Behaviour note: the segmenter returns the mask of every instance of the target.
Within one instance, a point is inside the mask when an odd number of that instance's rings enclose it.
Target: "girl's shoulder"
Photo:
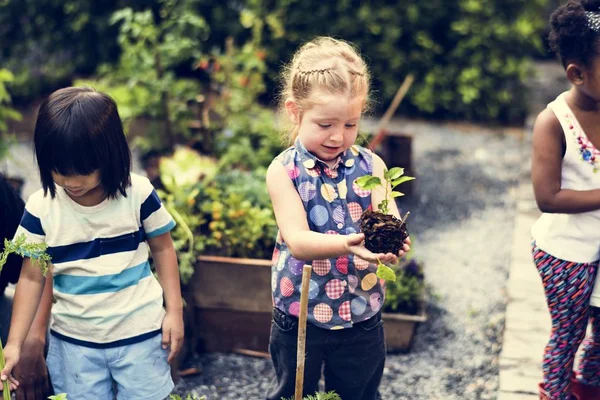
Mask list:
[[[294,161],[299,158],[299,153],[297,148],[293,145],[284,150],[275,157],[273,161],[277,161],[284,165],[286,165]]]
[[[349,149],[353,155],[366,158],[370,158],[372,159],[374,154],[373,151],[365,147],[360,145],[354,144]]]

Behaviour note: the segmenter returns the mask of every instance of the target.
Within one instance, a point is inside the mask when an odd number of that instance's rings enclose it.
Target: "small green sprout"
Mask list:
[[[367,190],[371,190],[380,186],[384,186],[385,190],[385,195],[383,200],[377,206],[379,212],[386,214],[390,214],[389,205],[390,194],[392,198],[404,196],[404,193],[393,190],[396,187],[401,184],[415,179],[416,177],[404,176],[404,168],[396,167],[388,170],[384,169],[384,178],[387,184],[384,184],[380,178],[369,175],[362,176],[356,180],[356,184],[363,189]]]
[[[416,177],[404,176],[404,169],[399,167],[384,170],[384,177],[385,183],[378,177],[367,175],[361,177],[356,180],[356,184],[361,188],[365,190],[372,190],[381,186],[385,187],[385,195],[383,199],[377,206],[378,211],[383,214],[390,214],[389,204],[390,198],[396,198],[404,195],[404,193],[394,190],[398,185],[415,179]],[[378,266],[376,276],[387,281],[396,281],[396,275],[393,269],[378,260]],[[400,221],[404,224],[409,214],[407,213]]]

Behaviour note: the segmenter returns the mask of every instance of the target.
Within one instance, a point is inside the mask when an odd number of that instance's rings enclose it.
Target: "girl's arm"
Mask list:
[[[547,108],[537,116],[533,131],[533,141],[531,175],[536,202],[540,210],[547,213],[561,213],[570,214],[581,213],[600,209],[600,189],[581,191],[561,188],[561,170],[562,166],[564,134],[560,123],[552,111]]]
[[[184,332],[183,323],[183,305],[181,293],[179,272],[176,254],[169,231],[165,233],[148,239],[148,241],[160,283],[163,289],[167,314],[163,323],[163,348],[170,346],[171,351],[168,357],[170,363],[180,350],[183,339]]]
[[[277,161],[273,161],[267,170],[266,180],[269,193],[272,202],[276,220],[281,234],[285,241],[293,257],[300,260],[319,260],[337,257],[348,254],[354,254],[367,261],[376,262],[378,258],[383,262],[396,262],[396,256],[390,253],[386,254],[373,254],[362,245],[364,234],[338,235],[329,235],[311,231],[308,225],[306,213],[302,202],[283,165]]]

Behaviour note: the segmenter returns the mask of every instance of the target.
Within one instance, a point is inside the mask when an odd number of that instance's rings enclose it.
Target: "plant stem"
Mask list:
[[[401,222],[404,223],[406,222],[406,220],[410,214],[410,213],[408,210],[407,212],[404,216],[403,218],[402,216]]]
[[[388,203],[388,196],[391,185],[386,179],[384,184],[385,186],[385,196],[384,205],[382,208],[381,212],[384,214],[389,214]]]
[[[8,381],[4,381],[3,384],[3,391],[2,389],[3,395],[3,400],[11,400],[11,398],[9,388]],[[0,371],[4,368],[5,364],[5,360],[3,351],[2,342],[0,338]]]

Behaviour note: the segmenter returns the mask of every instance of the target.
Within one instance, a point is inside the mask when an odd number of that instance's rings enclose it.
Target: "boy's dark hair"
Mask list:
[[[590,12],[598,13],[600,17],[600,0],[569,0],[566,4],[558,8],[551,14],[550,21],[550,27],[549,42],[551,49],[559,56],[564,68],[571,62],[581,63],[585,66],[589,66],[589,63],[595,54],[600,54],[600,31],[592,28],[589,19],[585,13]]]
[[[53,171],[63,176],[88,175],[100,169],[100,179],[106,194],[113,199],[120,193],[126,197],[126,189],[130,184],[131,156],[118,112],[116,103],[107,95],[86,87],[69,87],[56,91],[43,101],[38,112],[34,135],[35,151],[44,193],[50,192],[52,199],[56,193],[56,187],[51,175]]]

